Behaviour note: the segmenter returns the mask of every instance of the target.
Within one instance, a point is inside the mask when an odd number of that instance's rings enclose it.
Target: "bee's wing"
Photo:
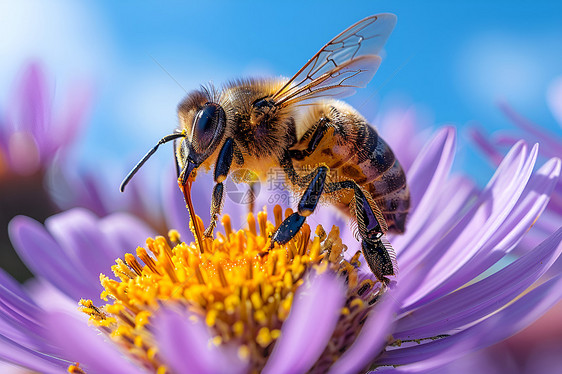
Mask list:
[[[392,14],[380,14],[368,17],[358,22],[342,32],[329,42],[308,61],[272,98],[277,105],[292,103],[322,96],[336,96],[340,97],[352,95],[357,87],[364,87],[372,78],[380,63],[381,59],[378,55],[396,24],[396,16]]]

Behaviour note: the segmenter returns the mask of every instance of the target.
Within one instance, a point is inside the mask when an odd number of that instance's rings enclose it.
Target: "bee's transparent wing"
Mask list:
[[[329,42],[308,61],[273,97],[276,104],[291,103],[323,96],[334,96],[343,97],[354,93],[356,87],[364,87],[372,78],[380,63],[381,59],[378,55],[395,26],[396,18],[393,14],[380,14],[365,18],[342,32]]]

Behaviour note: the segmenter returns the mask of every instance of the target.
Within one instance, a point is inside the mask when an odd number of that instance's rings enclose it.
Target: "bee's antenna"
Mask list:
[[[120,186],[120,192],[124,192],[125,187],[137,172],[144,164],[156,151],[160,145],[176,139],[182,137],[186,136],[185,132],[179,132],[181,133],[176,133],[168,135],[159,140],[157,144],[145,154],[145,155],[137,164],[128,174],[123,181]]]
[[[152,55],[149,55],[152,60],[171,78],[187,95],[188,91],[169,73]]]

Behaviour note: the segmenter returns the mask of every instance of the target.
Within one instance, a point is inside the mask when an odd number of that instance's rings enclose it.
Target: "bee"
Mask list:
[[[179,128],[173,133],[162,138],[141,160],[122,182],[121,191],[133,176],[161,144],[174,141],[175,157],[179,184],[183,191],[192,217],[193,208],[189,191],[198,169],[209,170],[214,167],[214,186],[212,194],[211,221],[203,236],[211,235],[221,211],[224,197],[224,181],[231,172],[243,169],[252,170],[263,180],[271,168],[282,168],[290,188],[301,195],[297,210],[286,218],[271,237],[271,246],[287,243],[299,230],[309,215],[317,208],[320,200],[330,201],[355,220],[364,258],[377,279],[385,285],[396,271],[394,250],[384,236],[388,232],[403,233],[410,204],[410,195],[404,171],[389,146],[357,110],[338,99],[353,94],[358,87],[364,87],[371,79],[381,63],[380,52],[397,22],[393,14],[378,14],[366,18],[349,27],[331,40],[312,57],[292,78],[244,79],[229,82],[220,90],[213,87],[204,88],[191,92],[178,106]],[[201,233],[197,230],[196,235],[201,249]]]

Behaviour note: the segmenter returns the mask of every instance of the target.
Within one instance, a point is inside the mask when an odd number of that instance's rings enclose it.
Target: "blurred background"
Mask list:
[[[77,132],[65,154],[77,175],[93,170],[99,171],[96,182],[115,194],[122,178],[136,161],[158,140],[176,127],[176,105],[187,92],[211,81],[218,86],[229,79],[252,76],[291,76],[320,48],[334,36],[358,20],[375,13],[390,12],[398,15],[398,23],[386,46],[382,65],[370,85],[347,100],[377,126],[389,112],[411,113],[417,129],[422,133],[446,124],[452,124],[459,129],[459,150],[455,167],[468,173],[481,185],[487,182],[495,168],[469,135],[475,127],[485,135],[500,132],[519,133],[513,122],[498,105],[503,103],[548,131],[561,134],[554,116],[562,114],[562,103],[556,113],[548,103],[547,94],[562,75],[562,1],[492,1],[477,0],[460,2],[404,0],[400,2],[358,1],[259,2],[255,1],[169,2],[107,2],[56,0],[47,2],[26,0],[17,2],[0,1],[0,123],[5,122],[31,63],[41,71],[48,106],[75,119]],[[6,241],[5,226],[13,214],[28,214],[41,221],[57,210],[44,191],[30,189],[23,201],[12,199],[10,193],[24,191],[21,186],[38,185],[48,172],[40,168],[27,174],[23,182],[7,174],[0,178],[2,242]],[[526,338],[494,352],[502,361],[497,372],[531,364],[518,362],[512,353],[524,348],[533,338]],[[22,281],[30,275],[3,248],[0,265]],[[172,150],[157,153],[145,174],[172,167]],[[73,116],[73,105],[79,108],[80,115]],[[485,360],[482,355],[468,360]],[[0,177],[4,166],[0,157]]]
[[[379,1],[342,1],[276,2],[231,1],[150,3],[129,1],[105,2],[56,0],[48,2],[34,1],[2,2],[0,6],[1,22],[0,108],[7,103],[13,83],[24,63],[33,58],[42,61],[48,73],[55,100],[62,100],[61,94],[71,92],[76,85],[89,85],[93,95],[87,125],[80,137],[77,157],[81,162],[97,164],[101,159],[133,161],[158,139],[176,127],[176,105],[187,91],[209,82],[219,85],[229,79],[244,76],[291,76],[327,41],[354,22],[374,13],[391,12],[398,16],[398,23],[386,47],[386,57],[370,85],[348,100],[372,120],[377,114],[397,105],[416,107],[421,124],[435,126],[450,122],[461,128],[474,121],[490,131],[512,125],[497,108],[497,100],[503,100],[545,127],[556,126],[546,105],[545,94],[549,85],[562,71],[562,3],[550,1],[474,1],[458,2],[434,1],[402,1],[395,4]],[[486,182],[492,170],[485,170],[471,156],[468,164],[480,182]]]

